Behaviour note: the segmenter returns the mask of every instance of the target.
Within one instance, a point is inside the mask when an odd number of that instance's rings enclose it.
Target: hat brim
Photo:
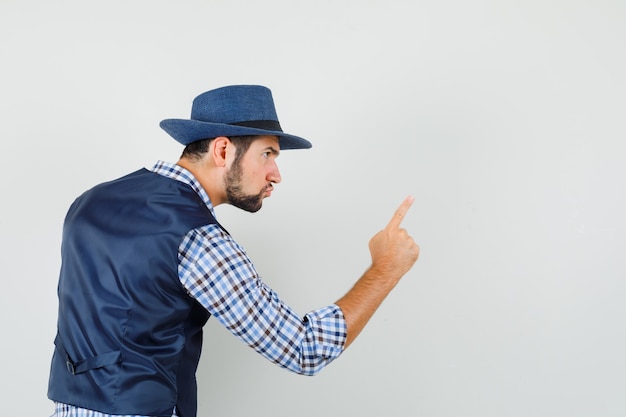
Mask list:
[[[223,136],[271,135],[279,137],[279,143],[281,150],[294,149],[307,149],[312,147],[312,144],[306,139],[279,131],[268,130],[218,123],[212,123],[186,119],[167,119],[160,122],[160,127],[176,140],[185,146],[195,141]]]

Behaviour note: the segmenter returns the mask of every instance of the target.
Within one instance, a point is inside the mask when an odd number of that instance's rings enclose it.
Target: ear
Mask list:
[[[225,167],[227,158],[229,146],[233,147],[228,137],[217,137],[211,142],[210,153],[211,157],[214,161],[216,166],[221,167]]]

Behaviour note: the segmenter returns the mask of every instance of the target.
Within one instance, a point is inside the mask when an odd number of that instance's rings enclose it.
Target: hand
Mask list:
[[[370,240],[369,245],[372,261],[372,265],[371,269],[375,270],[381,274],[397,281],[412,267],[419,257],[420,249],[405,229],[400,227],[402,221],[414,201],[414,197],[408,196],[395,212],[392,218],[385,228],[379,232]]]

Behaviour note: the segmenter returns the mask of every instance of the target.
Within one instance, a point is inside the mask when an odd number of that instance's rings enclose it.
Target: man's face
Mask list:
[[[270,196],[273,189],[273,183],[280,183],[281,177],[275,160],[279,154],[279,145],[278,138],[274,136],[260,136],[251,143],[249,148],[244,155],[238,155],[226,173],[224,178],[227,201],[234,206],[249,212],[256,212],[261,208],[263,199]]]

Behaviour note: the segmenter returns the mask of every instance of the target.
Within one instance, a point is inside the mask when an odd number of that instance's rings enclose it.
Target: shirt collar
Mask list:
[[[184,183],[188,185],[200,196],[202,200],[209,209],[215,219],[215,214],[213,206],[208,195],[204,189],[193,175],[191,172],[180,166],[175,164],[159,160],[152,168],[151,171],[161,175]]]

